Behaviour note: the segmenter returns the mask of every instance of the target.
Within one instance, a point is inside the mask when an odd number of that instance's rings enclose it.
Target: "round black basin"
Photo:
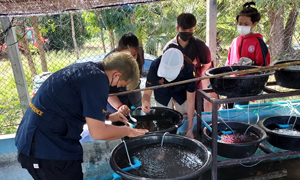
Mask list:
[[[131,122],[137,129],[148,129],[150,133],[160,133],[169,132],[175,134],[176,134],[177,130],[183,123],[184,122],[183,115],[177,111],[172,109],[161,107],[151,107],[150,113],[144,113],[140,107],[135,109],[132,113],[132,117],[137,118],[137,123]]]
[[[291,66],[284,68],[276,70],[275,71],[275,75],[276,83],[280,86],[288,88],[296,89],[300,89],[300,85],[299,81],[300,77],[300,65],[294,65],[296,66]],[[282,61],[279,61],[273,64],[275,65],[291,62],[300,61],[300,60],[286,60]]]
[[[279,148],[287,150],[295,151],[299,151],[300,149],[300,117],[290,116],[275,116],[267,118],[266,118],[258,122],[259,126],[265,130],[268,136],[267,141],[272,145]],[[288,124],[291,126],[288,128],[280,128],[279,125],[285,125]],[[295,124],[293,128],[293,126],[294,122]]]
[[[262,92],[268,80],[269,76],[270,75],[274,74],[274,71],[269,71],[265,72],[260,72],[252,73],[244,75],[233,76],[227,76],[215,78],[211,78],[210,81],[212,89],[218,94],[230,97],[243,97],[256,95]],[[226,66],[224,67],[220,67],[209,69],[204,73],[208,76],[209,76],[241,70],[245,70],[254,68],[258,68],[258,66]]]
[[[124,143],[119,144],[112,152],[110,160],[110,165],[113,170],[124,179],[131,180],[141,180],[139,179],[148,180],[164,180],[168,179],[177,180],[190,180],[197,179],[208,169],[211,162],[211,154],[203,144],[196,140],[186,137],[172,134],[168,134],[164,136],[163,144],[162,148],[161,145],[163,134],[150,134],[131,139],[126,141],[126,145],[128,149],[129,155],[131,158],[135,156],[139,160],[141,164],[138,168],[127,171],[121,170],[124,168],[129,167],[128,159],[125,148]]]
[[[254,154],[256,151],[258,147],[260,142],[261,142],[268,137],[267,136],[264,130],[259,127],[255,125],[251,125],[246,123],[240,122],[226,121],[226,124],[234,130],[234,134],[223,134],[222,131],[230,132],[228,128],[224,123],[220,122],[218,124],[218,135],[221,139],[220,138],[217,142],[218,148],[218,155],[229,158],[243,158],[248,157]],[[206,137],[210,143],[212,143],[211,132],[205,127],[203,130],[203,132]],[[228,142],[230,141],[225,141],[226,138],[236,139],[236,141]],[[244,137],[244,135],[245,131],[246,133]]]

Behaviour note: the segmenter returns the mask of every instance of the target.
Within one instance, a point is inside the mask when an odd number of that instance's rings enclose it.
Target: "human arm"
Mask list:
[[[205,71],[209,69],[211,67],[211,63],[207,63],[209,64],[203,64],[200,70],[202,74],[201,73],[201,77],[205,77],[206,75],[205,76]],[[210,83],[209,79],[203,79],[202,81],[201,79],[202,87],[203,89],[207,89],[207,88]]]
[[[124,126],[117,126],[105,124],[105,122],[97,120],[92,118],[87,117],[85,118],[89,129],[89,131],[93,139],[106,140],[113,140],[121,138],[126,136],[131,137],[135,137],[143,135],[149,131],[145,129],[136,129]]]
[[[117,96],[111,96],[109,97],[108,98],[108,103],[113,107],[119,112],[123,113],[124,115],[128,115],[130,112],[130,110],[128,106],[127,105],[123,105],[122,103]]]
[[[124,123],[125,125],[128,120],[121,112],[116,112],[108,115],[108,119],[106,120],[110,120],[112,122],[117,122],[119,121]]]
[[[157,61],[161,58],[157,58],[159,59],[154,60],[151,65],[149,71],[147,75],[147,80],[145,85],[146,87],[150,87],[153,86],[158,85],[157,68],[158,70],[159,61]],[[153,90],[145,90],[142,99],[142,109],[145,113],[149,113],[150,112],[151,104],[151,97]]]
[[[225,63],[225,66],[229,66],[231,63],[231,55],[232,57],[231,52],[231,47],[232,49],[231,45],[232,47],[232,43],[229,48],[228,55],[227,59]]]
[[[142,99],[142,109],[145,113],[149,113],[150,111],[151,105],[150,101],[151,103],[151,99],[152,91],[154,90],[148,90],[144,91],[144,93]]]
[[[188,126],[186,135],[187,137],[194,138],[193,131],[192,133],[193,129],[193,121],[195,105],[195,92],[188,92],[187,90],[187,114]]]
[[[211,66],[212,65],[211,60],[211,53],[209,49],[205,44],[204,42],[200,41],[196,42],[198,43],[197,47],[199,48],[198,51],[197,60],[197,64],[195,65],[196,73],[196,77],[204,77],[205,75],[204,76],[205,71],[209,69]],[[201,89],[202,84],[201,81],[206,81],[205,84],[209,85],[209,81],[206,79],[199,81],[196,82],[197,86],[197,89]]]
[[[189,137],[194,138],[193,131],[192,133],[193,127],[193,121],[195,106],[195,94],[196,84],[195,82],[191,82],[186,84],[186,93],[187,111],[187,116],[188,126],[186,136]],[[194,70],[193,66],[188,66],[188,65],[184,67],[187,69],[187,73],[185,76],[186,79],[193,79],[195,76]]]

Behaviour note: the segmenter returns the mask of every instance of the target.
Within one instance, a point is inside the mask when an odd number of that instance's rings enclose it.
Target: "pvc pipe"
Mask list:
[[[130,170],[139,168],[142,164],[141,163],[136,156],[131,157],[133,158],[134,165],[133,163],[133,165],[122,169],[124,171],[130,171]],[[118,180],[122,178],[116,173],[113,174],[113,179],[116,180]]]
[[[210,132],[212,132],[212,128],[201,118],[201,119],[203,123],[207,128]],[[218,134],[218,140],[221,140],[221,138]]]

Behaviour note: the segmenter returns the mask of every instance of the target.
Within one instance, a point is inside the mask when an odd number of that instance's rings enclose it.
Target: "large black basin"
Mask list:
[[[168,179],[177,180],[190,180],[197,179],[208,169],[211,162],[211,154],[203,144],[196,140],[183,136],[171,134],[164,135],[163,147],[172,147],[171,151],[162,151],[161,147],[160,147],[163,135],[160,132],[155,134],[150,134],[127,140],[126,143],[130,157],[136,156],[140,161],[142,165],[136,170],[131,170],[127,172],[122,170],[124,167],[128,166],[127,156],[124,143],[119,144],[112,152],[110,160],[110,165],[112,169],[124,179],[131,180],[141,180],[139,179],[148,180],[164,180]],[[192,152],[193,155],[186,153],[183,158],[177,159],[177,155],[188,151]],[[185,169],[186,171],[182,171],[187,165],[191,169]],[[157,171],[152,175],[148,173],[153,171]],[[158,175],[164,176],[160,178]],[[149,164],[152,166],[148,168]],[[148,153],[143,153],[149,151]]]
[[[176,134],[177,130],[183,123],[184,122],[183,115],[177,111],[172,109],[161,107],[151,107],[150,113],[144,113],[140,107],[138,108],[137,108],[132,112],[132,116],[137,119],[137,123],[130,122],[137,128],[140,129],[148,129],[150,133],[160,133],[169,132],[175,134]]]
[[[267,141],[272,145],[279,148],[287,150],[298,151],[300,150],[300,135],[289,135],[285,133],[281,133],[277,131],[279,128],[277,124],[287,124],[287,123],[290,118],[289,124],[291,125],[295,122],[296,118],[295,116],[289,117],[291,116],[275,116],[267,118],[266,118],[258,122],[259,126],[265,130],[268,136]],[[300,131],[300,117],[297,117],[298,120],[296,122],[294,128],[298,131]]]
[[[211,78],[210,81],[212,88],[217,94],[226,96],[231,97],[243,97],[256,95],[262,92],[268,80],[269,76],[270,75],[274,74],[274,71],[270,71],[266,72],[258,72],[245,75],[233,76],[228,76],[215,78]],[[258,68],[258,66],[227,66],[223,67],[220,67],[209,69],[204,73],[208,76],[209,76],[236,71],[241,70],[245,70],[254,68]]]
[[[295,65],[297,66],[292,66],[276,70],[275,71],[275,77],[277,84],[283,87],[296,89],[300,89],[300,82],[299,84],[300,76],[300,65]],[[286,60],[282,61],[279,61],[273,64],[275,65],[291,62],[300,61],[300,60]]]
[[[247,134],[256,135],[257,139],[253,141],[240,143],[226,143],[219,140],[218,141],[217,143],[218,147],[218,155],[229,158],[244,158],[253,155],[256,151],[258,147],[260,142],[267,138],[265,131],[256,125],[251,125],[246,123],[240,122],[226,121],[226,124],[238,133],[243,134],[247,130]],[[212,142],[211,133],[206,127],[202,130],[207,139],[208,139],[211,145]],[[224,130],[228,130],[227,126],[224,123],[220,122],[218,124],[218,134],[221,135],[221,131]],[[248,129],[248,130],[246,129],[250,126],[253,126]]]

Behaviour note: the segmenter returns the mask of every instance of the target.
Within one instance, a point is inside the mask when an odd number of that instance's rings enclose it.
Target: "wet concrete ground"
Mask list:
[[[300,180],[300,158],[294,158],[296,159],[291,159],[272,161],[264,161],[253,167],[244,167],[240,165],[230,166],[223,168],[219,168],[218,171],[218,180],[240,180],[244,179],[251,180],[265,180],[269,179],[280,180]],[[211,171],[209,170],[203,174],[202,180],[210,180],[211,178]],[[285,175],[285,177],[277,178],[271,178],[271,174],[275,175],[274,174],[274,172],[280,172]],[[262,178],[263,175],[270,175],[269,178],[265,177],[266,178]],[[287,173],[283,173],[284,171],[285,169]],[[248,164],[246,165],[250,165],[252,164]],[[260,179],[258,178],[261,177]]]

